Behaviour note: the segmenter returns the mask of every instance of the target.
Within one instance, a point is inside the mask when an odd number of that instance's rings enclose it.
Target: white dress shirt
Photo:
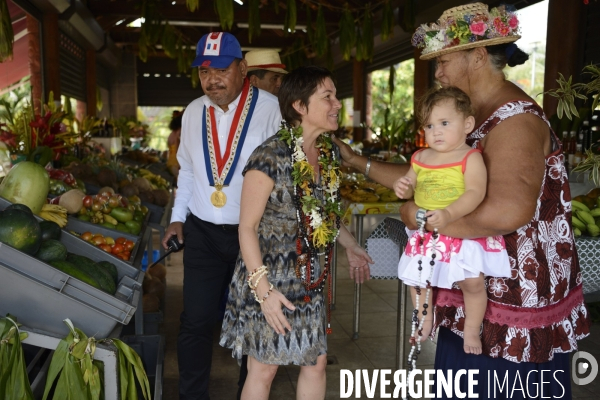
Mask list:
[[[180,165],[180,170],[178,180],[178,187],[173,208],[171,222],[184,222],[190,212],[200,219],[217,225],[226,224],[234,225],[239,223],[240,203],[243,176],[241,174],[249,157],[256,147],[278,131],[282,119],[277,98],[266,91],[259,90],[258,98],[249,125],[246,137],[239,158],[229,185],[222,190],[227,197],[226,204],[221,208],[214,207],[210,200],[210,196],[215,190],[209,183],[204,157],[202,132],[204,122],[202,118],[203,108],[213,106],[215,110],[215,117],[217,126],[219,145],[222,156],[225,151],[232,121],[240,100],[241,94],[230,104],[226,113],[205,95],[193,101],[186,109],[183,116],[180,144],[177,154],[177,159]]]

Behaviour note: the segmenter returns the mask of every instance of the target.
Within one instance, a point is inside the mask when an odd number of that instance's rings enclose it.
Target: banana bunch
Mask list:
[[[59,205],[49,204],[44,204],[41,210],[38,215],[42,218],[46,220],[55,222],[62,228],[66,226],[67,222],[67,209]]]
[[[157,175],[146,169],[140,167],[139,171],[140,177],[146,178],[155,188],[162,189],[168,189],[169,185],[169,183],[164,178],[159,175]]]
[[[385,186],[381,185],[378,184],[376,188],[375,187],[375,192],[379,197],[381,202],[394,202],[399,200],[395,193],[392,189],[386,188]]]
[[[584,204],[573,199],[571,203],[572,207],[572,224],[575,237],[581,236],[582,234],[586,233],[590,236],[600,236],[600,228],[598,225],[600,222],[600,207],[597,207],[591,210]]]

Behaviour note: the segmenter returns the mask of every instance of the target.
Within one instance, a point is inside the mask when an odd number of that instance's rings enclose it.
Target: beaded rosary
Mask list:
[[[431,284],[435,263],[436,253],[435,253],[438,236],[438,230],[434,229],[431,238],[431,246],[432,250],[431,259],[429,263],[431,267],[429,277],[425,282],[426,291],[421,320],[418,319],[419,307],[419,303],[421,292],[421,287],[416,285],[415,289],[416,293],[415,298],[415,307],[413,311],[410,343],[411,341],[411,349],[408,356],[409,370],[409,375],[416,373],[416,362],[421,350],[421,342],[423,325],[429,308],[429,299],[431,291]],[[421,276],[423,268],[422,263],[426,254],[424,242],[425,236],[425,231],[426,217],[422,221],[418,221],[419,225],[418,227],[420,259],[417,261],[418,265],[418,278],[420,284]]]
[[[284,123],[283,127],[278,133],[282,140],[286,141],[292,153],[292,157],[294,189],[293,199],[296,210],[296,216],[298,223],[298,232],[296,243],[297,262],[295,270],[297,277],[301,279],[307,293],[304,297],[304,302],[311,302],[310,292],[322,292],[326,281],[329,275],[335,240],[339,237],[341,213],[339,187],[340,180],[339,163],[332,150],[333,144],[329,135],[323,134],[318,137],[316,146],[319,150],[319,156],[318,160],[319,172],[323,185],[317,185],[314,181],[314,168],[310,165],[302,146],[303,140],[301,127],[292,127]],[[331,334],[330,315],[330,307],[332,298],[331,279],[329,279],[328,302],[328,322],[326,332]],[[317,278],[315,274],[316,257],[324,255],[325,261],[321,273]],[[306,246],[306,252],[302,253],[303,241]],[[318,197],[317,192],[322,193]]]

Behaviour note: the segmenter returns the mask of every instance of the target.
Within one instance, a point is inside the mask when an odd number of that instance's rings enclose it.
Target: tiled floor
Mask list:
[[[333,334],[328,337],[329,356],[335,363],[327,367],[327,400],[340,399],[340,369],[352,370],[361,369],[373,370],[385,368],[395,370],[397,305],[398,286],[396,281],[374,280],[365,283],[362,290],[361,322],[360,339],[352,340],[353,283],[349,279],[343,250],[339,252],[336,308],[332,314],[332,322]],[[177,389],[178,371],[176,356],[176,342],[181,308],[183,267],[181,254],[173,254],[170,259],[168,265],[165,323],[160,329],[166,336],[167,344],[165,361],[163,399],[170,400],[178,399]],[[216,341],[218,337],[219,327],[215,327],[215,341],[210,388],[212,400],[224,400],[235,399],[239,369],[229,350],[219,347]],[[295,387],[299,371],[299,367],[280,367],[273,384],[270,398],[276,400],[295,400]],[[580,342],[580,349],[590,353],[600,360],[600,324],[593,324],[591,336]],[[600,392],[600,376],[594,382],[586,386],[573,385],[573,399],[597,399]],[[432,368],[434,359],[435,343],[427,341],[418,361],[421,368]],[[367,397],[363,389],[362,398],[379,398],[379,387],[374,397]]]

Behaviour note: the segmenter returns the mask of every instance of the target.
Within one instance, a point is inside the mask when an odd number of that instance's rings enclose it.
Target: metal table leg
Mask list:
[[[397,326],[396,351],[396,365],[398,370],[403,368],[407,360],[405,356],[406,336],[407,329],[406,328],[406,304],[408,297],[408,290],[406,285],[404,285],[402,281],[398,279]]]
[[[353,339],[355,340],[359,338],[360,318],[360,306],[361,288],[361,284],[355,283],[354,298],[354,305],[353,328]],[[358,244],[362,247],[364,247],[363,233],[363,229],[364,215],[359,214],[355,214],[356,226],[356,237]]]

